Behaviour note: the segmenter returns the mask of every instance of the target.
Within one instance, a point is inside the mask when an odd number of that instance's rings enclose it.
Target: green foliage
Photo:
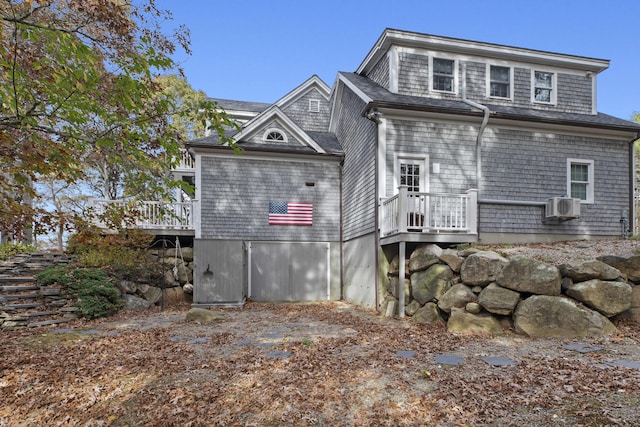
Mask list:
[[[35,247],[31,245],[20,243],[8,242],[10,243],[6,243],[0,244],[0,260],[5,260],[12,256],[24,253],[31,253],[35,251]]]
[[[117,312],[124,304],[119,291],[111,282],[108,277],[102,270],[95,268],[83,268],[60,266],[47,268],[37,276],[38,282],[42,285],[60,284],[63,288],[63,297],[75,300],[74,305],[80,309],[80,316],[91,319],[108,316]]]

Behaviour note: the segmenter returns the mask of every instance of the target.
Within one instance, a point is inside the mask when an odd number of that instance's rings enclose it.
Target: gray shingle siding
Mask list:
[[[389,62],[388,55],[384,55],[371,71],[367,76],[367,77],[381,86],[385,88],[389,89]]]
[[[293,121],[305,131],[327,131],[329,123],[330,106],[328,100],[315,87],[301,97],[297,99],[292,103],[283,107],[283,112]],[[319,112],[313,112],[309,111],[309,100],[318,100],[320,108]]]
[[[429,155],[429,164],[440,163],[440,174],[431,173],[428,179],[430,192],[439,192],[462,193],[475,186],[475,140],[477,133],[477,126],[466,123],[461,124],[436,122],[389,119],[387,123],[386,174],[385,192],[388,198],[397,192],[394,175],[396,153],[408,154]]]
[[[411,53],[401,51],[398,55],[398,93],[401,94],[416,96],[428,96],[429,92],[429,64],[427,55]]]
[[[362,112],[365,106],[364,102],[348,89],[345,88],[339,101],[342,105],[336,136],[342,145],[345,155],[343,170],[343,238],[347,240],[375,231],[375,220],[376,204],[375,185],[376,175],[375,171],[376,127],[374,123],[362,116]]]
[[[309,241],[339,241],[340,214],[339,163],[304,162],[246,159],[241,155],[236,158],[219,158],[203,156],[202,163],[201,205],[200,209],[202,233],[202,238],[238,240]],[[293,201],[313,203],[313,226],[274,226],[268,224],[269,201]],[[305,186],[308,181],[314,182],[315,186]]]
[[[462,66],[466,64],[467,72],[466,81],[468,98],[477,102],[495,104],[582,114],[592,114],[592,79],[584,74],[571,74],[550,70],[555,73],[557,96],[556,105],[532,103],[531,84],[533,70],[539,69],[534,63],[529,67],[525,67],[513,65],[514,70],[513,95],[513,100],[502,100],[498,98],[487,98],[487,83],[486,74],[487,64],[494,63],[488,58],[481,58],[470,60],[463,60],[459,57],[457,70],[459,85],[462,85]],[[456,94],[451,94],[436,92],[429,92],[429,56],[425,53],[400,51],[398,55],[398,94],[425,97],[434,97],[440,99],[462,99],[461,87],[456,88]],[[388,89],[388,82],[385,86],[377,80],[371,79]],[[433,56],[438,57],[437,53]]]
[[[594,160],[594,204],[581,204],[581,219],[551,225],[542,223],[543,208],[493,205],[481,205],[480,216],[480,231],[485,232],[515,232],[609,235],[619,235],[621,209],[628,207],[629,187],[629,166],[627,161],[628,142],[611,139],[558,134],[544,134],[537,132],[494,128],[486,130],[483,154],[483,182],[480,199],[543,201],[550,197],[567,195],[567,158]]]

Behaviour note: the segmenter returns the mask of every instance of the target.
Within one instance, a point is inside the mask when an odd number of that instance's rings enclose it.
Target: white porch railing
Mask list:
[[[174,170],[191,170],[195,169],[195,161],[187,150],[182,150],[176,166]]]
[[[109,228],[100,218],[111,209],[115,209],[126,218],[125,225],[136,228],[153,229],[194,230],[194,201],[184,202],[132,201],[110,200],[94,200],[92,206],[94,219],[93,223],[97,226],[103,228]]]
[[[381,235],[386,236],[406,232],[423,232],[438,233],[443,232],[477,234],[477,190],[470,190],[463,194],[433,193],[409,192],[407,186],[401,186],[398,194],[382,202],[381,223]]]

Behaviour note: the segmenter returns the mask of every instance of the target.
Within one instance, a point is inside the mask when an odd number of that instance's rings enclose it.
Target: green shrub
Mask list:
[[[62,266],[48,267],[37,276],[38,282],[42,285],[60,284],[63,288],[63,297],[75,300],[73,305],[80,309],[80,315],[89,319],[107,316],[116,313],[124,304],[119,291],[111,282],[108,277],[101,269],[93,268],[82,268]]]
[[[12,256],[17,255],[23,253],[31,253],[35,251],[35,246],[21,243],[8,242],[10,243],[6,243],[0,244],[0,260],[5,260]]]

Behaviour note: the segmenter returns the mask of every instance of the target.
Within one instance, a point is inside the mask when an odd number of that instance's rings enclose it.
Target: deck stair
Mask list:
[[[64,253],[57,253],[39,252],[30,254],[21,254],[0,262],[0,329],[5,330],[23,327],[33,327],[64,323],[77,318],[76,314],[77,308],[70,305],[70,302],[63,298],[61,288],[57,286],[39,286],[36,279],[37,274],[49,266],[67,264],[70,260]]]

